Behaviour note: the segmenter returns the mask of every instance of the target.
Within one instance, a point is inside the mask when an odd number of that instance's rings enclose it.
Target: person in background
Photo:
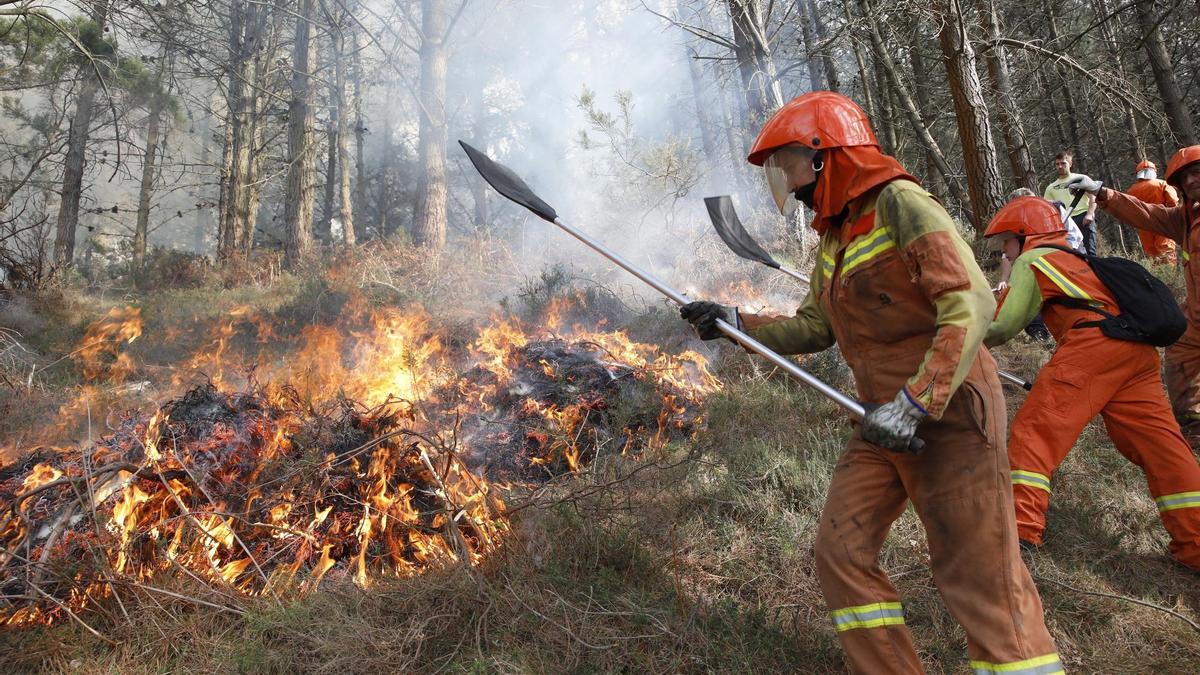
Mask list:
[[[1170,538],[1169,551],[1181,564],[1200,572],[1200,467],[1171,412],[1163,387],[1157,348],[1149,344],[1116,339],[1105,335],[1093,321],[1099,317],[1093,306],[1114,314],[1122,313],[1111,292],[1099,279],[1085,258],[1054,247],[1066,247],[1065,228],[1058,208],[1035,196],[1013,199],[994,216],[985,233],[989,241],[999,243],[1014,262],[1012,282],[984,339],[989,348],[1008,341],[1037,314],[1043,314],[1058,346],[1050,361],[1045,365],[1013,421],[1008,447],[1019,538],[1027,548],[1042,545],[1051,495],[1051,479],[1089,421],[1099,414],[1118,452],[1141,468]],[[1067,303],[1085,300],[1085,309]]]
[[[1184,434],[1195,451],[1200,449],[1200,266],[1189,263],[1200,249],[1200,144],[1179,149],[1169,161],[1165,176],[1166,182],[1176,189],[1182,198],[1177,206],[1147,203],[1137,198],[1103,186],[1101,182],[1082,176],[1070,181],[1067,189],[1082,191],[1094,196],[1100,207],[1126,225],[1167,237],[1179,244],[1178,250],[1183,262],[1186,296],[1182,307],[1189,327],[1179,340],[1165,349],[1165,377],[1167,390]]]
[[[1073,195],[1067,190],[1066,185],[1079,177],[1089,178],[1085,175],[1071,172],[1073,161],[1073,151],[1063,150],[1055,156],[1054,162],[1057,178],[1045,187],[1043,197],[1049,201],[1071,204]],[[1082,233],[1085,253],[1096,256],[1098,252],[1095,222],[1096,199],[1090,194],[1084,202],[1082,201],[1071,210],[1071,217]]]
[[[1158,204],[1172,208],[1180,203],[1176,189],[1157,177],[1156,165],[1148,160],[1142,160],[1135,168],[1135,180],[1126,193],[1148,204]],[[1138,236],[1147,257],[1154,263],[1175,265],[1176,261],[1176,243],[1168,237],[1143,229],[1138,229]]]

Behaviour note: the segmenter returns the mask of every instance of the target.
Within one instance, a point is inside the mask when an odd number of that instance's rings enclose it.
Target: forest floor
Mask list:
[[[833,405],[724,344],[695,344],[666,308],[654,306],[621,316],[640,341],[691,346],[707,354],[724,387],[703,401],[704,427],[640,459],[611,456],[553,482],[510,514],[511,528],[505,541],[478,566],[448,565],[404,579],[375,579],[364,590],[344,577],[327,579],[315,592],[275,599],[261,596],[204,604],[167,597],[126,596],[122,613],[89,611],[50,626],[0,628],[0,661],[5,671],[90,672],[842,672],[846,667],[814,574],[813,540],[825,493],[849,426]],[[1200,673],[1200,578],[1180,568],[1166,553],[1167,540],[1141,473],[1116,452],[1098,420],[1088,427],[1056,478],[1046,546],[1026,557],[1045,604],[1047,620],[1069,672]],[[84,383],[77,367],[53,364],[82,340],[87,327],[114,307],[139,306],[145,330],[129,347],[137,365],[122,383],[92,389],[90,426],[72,428],[73,439],[104,436],[107,411],[159,403],[168,389],[161,371],[201,347],[218,318],[246,310],[272,318],[281,336],[308,323],[333,322],[340,282],[335,273],[228,287],[210,281],[195,288],[99,294],[66,287],[50,295],[7,298],[0,324],[17,331],[29,352],[10,374],[35,361],[48,369],[24,389],[19,378],[0,388],[0,446],[28,446]],[[967,672],[964,633],[942,604],[930,574],[924,532],[910,507],[888,536],[880,559],[904,598],[907,622],[928,672]],[[462,294],[443,285],[428,293],[401,291],[403,279],[369,291],[374,304],[421,302],[451,337],[468,332]],[[1032,377],[1049,356],[1047,348],[1021,338],[995,352],[1003,367]],[[846,391],[852,387],[847,369],[835,354],[807,358],[807,368]],[[215,598],[196,581],[164,574],[152,581],[182,598]],[[1022,392],[1006,387],[1011,414],[1022,403]],[[526,287],[525,302],[543,291],[536,283]]]

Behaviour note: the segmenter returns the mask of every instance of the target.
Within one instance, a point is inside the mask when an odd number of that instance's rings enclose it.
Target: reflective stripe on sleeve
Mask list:
[[[1024,485],[1044,490],[1051,493],[1051,485],[1049,477],[1039,473],[1023,470],[1011,470],[1012,482],[1015,485]]]
[[[898,602],[882,602],[840,609],[832,612],[832,616],[836,630],[842,632],[853,629],[864,628],[872,628],[890,625],[904,625],[902,604]]]
[[[1065,673],[1058,654],[1056,653],[1016,662],[1002,663],[992,663],[980,661],[972,661],[971,665],[976,675],[993,675],[997,674],[1012,675],[1057,675]]]
[[[1200,507],[1200,491],[1193,491],[1160,496],[1155,499],[1156,504],[1160,512],[1165,512],[1178,509]]]

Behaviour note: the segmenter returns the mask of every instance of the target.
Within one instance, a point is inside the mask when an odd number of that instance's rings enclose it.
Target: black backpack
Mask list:
[[[1169,288],[1138,263],[1122,257],[1100,257],[1087,255],[1063,246],[1046,245],[1039,248],[1051,248],[1070,253],[1084,259],[1100,281],[1111,293],[1121,309],[1121,315],[1115,315],[1093,306],[1086,301],[1074,298],[1057,298],[1053,301],[1068,307],[1092,311],[1106,317],[1100,320],[1075,324],[1079,327],[1099,327],[1103,334],[1114,339],[1145,343],[1164,348],[1177,341],[1187,329],[1187,321]]]

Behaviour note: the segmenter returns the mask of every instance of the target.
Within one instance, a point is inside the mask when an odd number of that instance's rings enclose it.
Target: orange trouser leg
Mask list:
[[[1189,322],[1188,328],[1180,340],[1165,349],[1165,382],[1175,417],[1189,434],[1193,428],[1200,427],[1200,328]]]
[[[1008,443],[1013,497],[1019,538],[1035,544],[1042,544],[1051,493],[1051,477],[1073,446],[1084,427],[1099,411],[1100,405],[1093,403],[1097,382],[1084,366],[1088,361],[1087,354],[1064,345],[1042,369],[1025,401],[1012,422],[1012,433]]]
[[[1102,412],[1108,432],[1117,448],[1123,455],[1143,469],[1151,493],[1155,498],[1163,524],[1172,538],[1168,550],[1185,565],[1200,571],[1200,467],[1171,412],[1160,383],[1157,354],[1151,353],[1141,376],[1130,380],[1124,387],[1119,388]]]
[[[1019,554],[1005,444],[1006,411],[997,381],[992,391],[980,391],[966,382],[955,395],[939,423],[923,423],[919,432],[928,448],[921,456],[903,455],[898,460],[901,476],[926,530],[934,580],[948,609],[967,633],[969,657],[976,672],[1049,673],[1061,671],[1054,643],[1045,625],[1042,605],[1036,588]]]
[[[836,467],[821,518],[815,547],[816,569],[826,602],[832,614],[835,628],[851,669],[859,673],[923,673],[905,622],[898,594],[877,562],[878,553],[892,524],[905,508],[907,497],[894,464],[883,452],[858,439],[857,430]]]
[[[1004,408],[998,384],[992,374],[993,389],[983,394],[964,383],[940,421],[923,423],[918,432],[928,445],[920,456],[887,452],[863,442],[856,429],[836,468],[818,534],[816,549],[817,572],[840,639],[854,673],[908,673],[921,671],[896,591],[877,564],[877,556],[888,529],[904,508],[906,495],[911,496],[926,529],[935,581],[949,610],[966,630],[970,655],[976,670],[1014,672],[1053,672],[1058,659],[1052,638],[1045,627],[1040,599],[1017,550],[1004,445]]]

